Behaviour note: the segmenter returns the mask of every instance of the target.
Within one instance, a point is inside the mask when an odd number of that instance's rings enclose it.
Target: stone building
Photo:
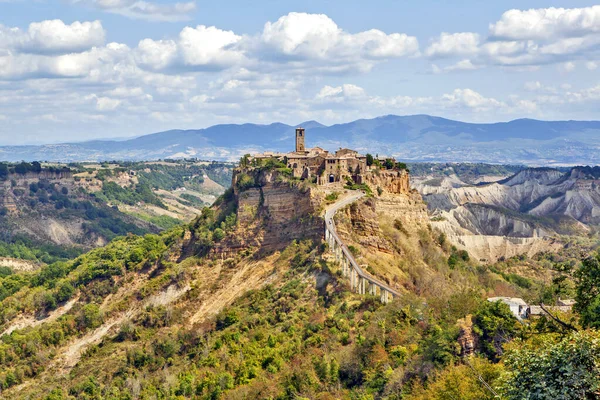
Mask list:
[[[295,152],[283,153],[266,152],[253,157],[257,159],[261,159],[276,158],[286,163],[287,167],[291,169],[294,177],[305,179],[314,179],[317,184],[324,184],[338,182],[342,182],[349,178],[358,183],[362,183],[363,179],[363,174],[367,171],[366,156],[360,154],[354,150],[341,148],[333,153],[318,147],[306,149],[305,144],[305,128],[297,128],[295,138]]]

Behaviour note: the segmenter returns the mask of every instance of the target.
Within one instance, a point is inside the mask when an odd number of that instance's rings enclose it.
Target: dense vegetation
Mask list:
[[[474,291],[459,292],[443,301],[425,303],[416,295],[408,294],[388,305],[383,305],[374,297],[358,297],[350,293],[345,283],[321,257],[322,249],[308,242],[292,243],[279,257],[276,263],[290,265],[283,280],[247,294],[221,311],[211,323],[200,328],[186,325],[185,308],[169,306],[149,306],[121,324],[118,331],[87,351],[67,382],[45,377],[50,386],[42,390],[53,393],[48,399],[204,398],[435,399],[510,399],[559,397],[567,399],[596,398],[600,339],[594,331],[565,332],[556,327],[553,333],[541,333],[542,321],[529,327],[519,324],[504,304],[486,302]],[[181,234],[181,229],[161,236],[133,237],[120,239],[73,262],[54,265],[26,278],[21,288],[28,287],[20,297],[31,309],[46,312],[72,296],[78,288],[84,296],[70,312],[44,328],[34,328],[3,337],[0,347],[1,382],[5,388],[42,375],[51,364],[45,356],[75,337],[99,327],[128,303],[127,297],[104,312],[98,306],[107,295],[116,293],[129,276],[150,266],[165,263],[165,251]],[[143,298],[160,289],[187,279],[189,275],[167,264],[134,296]],[[456,320],[472,314],[473,330],[479,338],[477,355],[463,360],[457,340],[462,332]],[[213,229],[220,216],[208,214],[193,229]],[[326,286],[315,286],[309,277],[314,273],[327,275]],[[17,310],[7,308],[3,318]]]
[[[72,259],[83,253],[83,249],[75,247],[61,246],[49,243],[37,242],[26,236],[20,235],[13,235],[5,241],[0,241],[0,257],[4,257],[20,259],[46,263],[52,263],[56,261]]]

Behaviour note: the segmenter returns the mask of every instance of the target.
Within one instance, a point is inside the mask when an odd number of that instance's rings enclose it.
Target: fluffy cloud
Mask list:
[[[579,37],[589,34],[595,34],[600,33],[600,5],[591,7],[570,9],[560,8],[555,8],[520,10],[513,9],[504,13],[499,21],[490,25],[491,36],[497,39],[508,40],[546,40],[550,38]]]
[[[103,44],[105,39],[105,32],[100,22],[101,21],[83,22],[76,21],[69,25],[60,20],[47,20],[41,22],[31,23],[27,31],[23,32],[18,28],[8,28],[0,25],[0,49],[16,50],[24,53],[45,54],[50,54],[79,52],[90,48],[94,46],[99,46]]]
[[[145,68],[157,71],[162,70],[179,71],[183,69],[210,70],[220,70],[240,65],[257,70],[270,71],[285,69],[308,73],[321,72],[328,73],[354,71],[367,71],[376,63],[387,59],[415,55],[419,52],[416,38],[397,33],[387,34],[378,30],[370,30],[351,35],[337,26],[334,21],[325,15],[317,14],[291,13],[280,18],[275,23],[267,22],[260,34],[252,36],[243,36],[211,26],[184,27],[176,40],[159,40],[145,39],[140,42],[135,52],[136,60]]]
[[[39,78],[63,78],[88,77],[94,73],[98,73],[103,69],[112,69],[121,61],[129,57],[130,50],[126,45],[111,43],[105,46],[97,48],[96,47],[84,52],[59,55],[46,55],[22,53],[7,53],[0,56],[0,78],[11,80],[16,79]]]
[[[457,116],[466,113],[472,113],[483,114],[492,112],[497,113],[509,114],[524,110],[530,113],[536,109],[535,104],[518,98],[511,98],[509,102],[501,101],[494,98],[486,97],[470,88],[456,89],[449,93],[431,97],[394,96],[386,97],[368,95],[363,88],[350,84],[334,87],[326,85],[317,93],[313,101],[315,106],[321,107],[326,106],[338,110],[343,106],[356,112],[360,112],[365,109],[371,111],[373,115],[380,115],[385,113],[406,114],[416,113],[443,114],[450,112]]]
[[[135,19],[141,19],[153,21],[166,21],[170,22],[190,19],[190,14],[196,10],[196,5],[194,1],[186,2],[178,2],[174,4],[163,4],[139,0],[72,0],[73,3],[85,3],[106,11]]]
[[[228,68],[242,61],[244,56],[240,50],[233,48],[242,38],[231,31],[221,30],[215,27],[208,27],[200,25],[195,28],[186,27],[180,32],[178,40],[159,40],[145,39],[140,42],[135,52],[135,58],[141,66],[154,70],[165,70],[170,68],[175,70],[188,69],[210,69],[219,70]]]
[[[105,44],[105,33],[100,22],[77,22],[69,25],[61,21],[42,21],[24,29],[0,27],[0,108],[4,117],[0,131],[29,130],[34,140],[47,133],[62,140],[81,139],[78,132],[72,137],[63,136],[66,127],[86,123],[86,132],[91,136],[138,134],[175,127],[192,128],[222,122],[264,122],[318,119],[329,122],[388,114],[437,114],[452,118],[467,118],[471,120],[496,120],[501,116],[513,117],[555,115],[553,106],[587,110],[598,105],[600,89],[577,90],[557,83],[551,88],[537,81],[526,85],[523,97],[509,96],[497,98],[478,92],[475,87],[463,82],[458,89],[436,92],[429,87],[427,97],[417,93],[394,95],[391,87],[382,96],[369,94],[365,78],[359,78],[365,88],[351,83],[341,84],[339,75],[349,79],[391,59],[406,58],[400,75],[406,75],[412,65],[420,69],[426,60],[411,61],[420,54],[416,38],[400,33],[385,33],[376,29],[350,34],[325,15],[291,13],[265,25],[258,33],[243,34],[203,25],[186,27],[173,36],[145,38],[132,47],[117,43]],[[575,63],[582,73],[597,68],[597,58],[588,48],[596,33],[577,36],[554,35],[551,39],[486,38],[475,33],[443,33],[432,40],[423,54],[434,62],[433,72],[467,71],[492,65],[528,68],[544,63]],[[108,9],[130,9],[137,1],[97,0],[94,5]],[[384,70],[390,85],[415,92],[418,84],[397,85],[394,74]],[[415,74],[415,79],[440,79],[432,76],[422,78]],[[550,71],[559,76],[556,67]]]
[[[446,106],[456,108],[456,107],[461,108],[465,107],[473,110],[480,111],[505,108],[506,104],[493,98],[487,98],[475,91],[470,89],[455,89],[452,93],[443,95],[442,97],[442,101]]]
[[[266,22],[262,34],[254,40],[255,49],[263,56],[275,62],[305,61],[332,65],[343,64],[358,69],[364,68],[368,70],[376,60],[418,55],[419,46],[416,38],[402,33],[387,34],[379,30],[374,29],[354,34],[346,32],[337,26],[335,22],[327,16],[322,14],[293,13],[281,17],[275,22]]]
[[[522,10],[511,10],[504,13],[499,20],[489,25],[489,37],[480,43],[477,33],[468,33],[443,34],[430,45],[425,54],[431,57],[468,57],[473,65],[496,65],[513,67],[530,66],[557,63],[562,64],[597,56],[600,45],[600,6],[568,9],[560,8],[553,8]]]
[[[179,38],[179,44],[183,61],[185,65],[194,66],[199,66],[212,65],[218,68],[233,65],[242,60],[243,56],[241,52],[233,47],[242,38],[231,31],[226,31],[213,27],[208,27],[201,25],[195,28],[186,27],[181,32]]]
[[[364,89],[358,86],[351,84],[344,84],[341,86],[335,87],[327,86],[329,85],[323,87],[316,96],[316,100],[322,100],[338,102],[342,101],[345,99],[360,99],[365,98],[366,94]]]
[[[442,33],[439,38],[433,41],[425,51],[425,55],[429,57],[467,56],[477,53],[479,49],[480,38],[478,34],[470,32],[465,32],[461,33],[456,33],[452,34],[448,33]]]

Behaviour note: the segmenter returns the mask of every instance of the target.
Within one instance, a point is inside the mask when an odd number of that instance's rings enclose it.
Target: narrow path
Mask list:
[[[335,213],[341,209],[365,196],[365,192],[360,191],[340,200],[329,207],[325,213],[326,238],[331,240],[338,245],[341,250],[341,258],[346,260],[350,264],[349,267],[355,271],[358,276],[359,283],[361,279],[367,282],[371,285],[370,293],[375,294],[375,288],[379,288],[380,291],[389,293],[394,297],[400,297],[399,293],[384,283],[372,277],[363,271],[339,236],[337,234],[335,226],[334,217]],[[359,292],[364,294],[366,290],[363,283],[362,289],[360,282],[357,286]],[[387,302],[387,295],[382,297],[382,302]],[[351,279],[352,287],[357,282]]]

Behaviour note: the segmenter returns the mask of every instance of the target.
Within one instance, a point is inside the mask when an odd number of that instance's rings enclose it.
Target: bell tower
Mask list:
[[[305,150],[305,129],[300,127],[296,129],[296,152],[304,152]]]

